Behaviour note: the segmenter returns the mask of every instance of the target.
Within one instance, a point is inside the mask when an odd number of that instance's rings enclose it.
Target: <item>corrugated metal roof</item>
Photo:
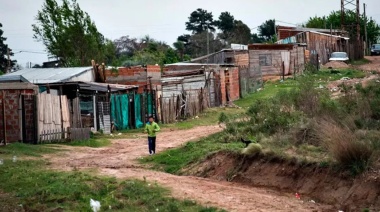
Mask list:
[[[92,67],[75,67],[71,68],[39,68],[25,69],[10,73],[0,76],[0,81],[11,81],[11,79],[16,79],[21,77],[27,80],[28,82],[37,84],[48,83],[52,83],[63,82],[69,80],[69,79],[82,74],[88,71],[92,70]]]
[[[61,83],[52,83],[51,82],[50,87],[58,86],[73,85],[77,85],[81,88],[80,89],[92,91],[108,92],[108,86],[110,87],[111,91],[111,92],[118,91],[122,91],[134,89],[139,87],[135,85],[131,85],[113,84],[106,83],[88,82],[63,82]]]
[[[9,74],[0,76],[0,82],[28,82],[28,80],[26,80],[23,76],[19,75],[7,75]]]

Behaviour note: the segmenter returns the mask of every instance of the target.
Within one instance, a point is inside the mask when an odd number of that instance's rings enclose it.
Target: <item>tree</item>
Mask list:
[[[174,48],[176,49],[179,55],[181,61],[183,61],[184,57],[185,49],[185,45],[183,41],[177,41],[173,43]]]
[[[273,19],[269,19],[271,20],[267,20],[262,24],[258,27],[259,36],[263,39],[268,42],[269,41],[273,41],[275,37],[276,32],[275,31],[275,20]]]
[[[34,38],[39,41],[42,41],[49,53],[60,58],[65,66],[82,66],[90,64],[91,60],[103,61],[108,60],[104,49],[110,47],[109,42],[107,47],[107,42],[103,35],[98,31],[95,24],[87,13],[82,10],[76,0],[63,0],[62,6],[57,4],[56,0],[45,0],[41,10],[38,13],[36,17],[37,23],[32,25],[34,33]]]
[[[309,19],[304,25],[305,27],[314,28],[325,28],[329,29],[331,27],[334,29],[341,29],[341,11],[332,11],[328,16],[318,17],[317,16],[309,18]],[[378,24],[371,18],[365,20],[364,16],[360,16],[361,35],[364,35],[364,27],[366,23],[367,25],[368,42],[372,43],[376,43],[380,36],[380,28]],[[354,37],[356,34],[356,28],[349,26],[354,26],[356,22],[356,13],[352,11],[347,11],[345,14],[345,21],[347,26],[346,29],[348,32],[350,37]]]
[[[6,38],[4,37],[3,36],[2,24],[0,22],[0,72],[5,73],[6,73],[8,65],[8,62],[7,53],[9,46],[3,42],[6,41]],[[11,68],[16,64],[16,60],[11,60]],[[11,51],[10,54],[10,56],[12,56],[14,55]]]
[[[186,24],[186,30],[192,31],[192,32],[196,34],[201,33],[207,30],[209,30],[214,33],[215,29],[216,23],[213,19],[213,17],[212,13],[207,11],[200,8],[196,9],[198,10],[192,12],[190,15],[189,20]]]
[[[235,20],[234,23],[234,25],[231,32],[229,34],[227,38],[230,44],[231,43],[245,44],[249,44],[251,40],[251,31],[249,27],[241,21],[239,20]]]
[[[264,41],[265,40],[256,33],[253,33],[251,36],[251,42],[254,43],[263,43]]]
[[[219,20],[216,22],[218,29],[222,31],[222,35],[225,37],[227,37],[227,34],[233,30],[235,26],[235,22],[234,16],[232,16],[229,12],[225,11],[227,12],[222,12],[220,16],[219,15]]]
[[[141,46],[137,39],[135,38],[131,38],[128,36],[123,36],[113,41],[116,51],[116,56],[118,57],[125,56],[129,57],[133,56],[135,52],[141,50]]]

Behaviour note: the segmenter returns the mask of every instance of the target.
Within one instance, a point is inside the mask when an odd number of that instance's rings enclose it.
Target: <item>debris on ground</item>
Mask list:
[[[330,69],[350,68],[349,67],[349,65],[344,62],[336,61],[333,61],[329,62],[322,66]]]
[[[91,199],[90,200],[90,205],[93,211],[93,212],[97,212],[100,211],[101,206],[99,201],[98,201]]]

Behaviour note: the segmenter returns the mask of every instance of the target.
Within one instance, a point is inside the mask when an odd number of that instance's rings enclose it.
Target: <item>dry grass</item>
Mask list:
[[[320,130],[322,142],[336,161],[343,166],[350,167],[354,173],[358,173],[365,170],[368,166],[372,156],[374,152],[370,145],[360,141],[358,139],[352,130],[342,125],[331,120],[323,120],[319,122],[320,126]]]

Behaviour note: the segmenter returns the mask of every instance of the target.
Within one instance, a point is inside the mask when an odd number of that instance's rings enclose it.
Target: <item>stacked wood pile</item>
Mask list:
[[[201,113],[206,109],[210,107],[209,95],[203,88],[196,91],[192,90],[188,92],[184,93],[180,95],[174,95],[171,97],[167,97],[165,98],[161,96],[159,99],[160,114],[161,122],[165,124],[170,123],[183,119],[191,117],[195,117]]]

